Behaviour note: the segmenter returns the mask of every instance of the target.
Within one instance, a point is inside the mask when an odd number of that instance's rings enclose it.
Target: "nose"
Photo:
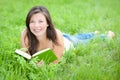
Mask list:
[[[35,23],[34,26],[36,27],[40,27],[40,24],[39,23]]]

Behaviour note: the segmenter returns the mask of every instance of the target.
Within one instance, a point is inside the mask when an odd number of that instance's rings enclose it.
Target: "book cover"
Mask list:
[[[48,48],[37,52],[31,56],[30,54],[26,53],[26,52],[19,49],[16,49],[15,52],[20,55],[29,60],[34,60],[35,59],[37,61],[41,61],[42,59],[45,63],[49,63],[55,61],[53,60],[57,60],[57,56],[55,54],[50,48]]]

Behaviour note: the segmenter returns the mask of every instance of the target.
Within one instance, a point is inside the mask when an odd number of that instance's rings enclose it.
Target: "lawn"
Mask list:
[[[120,72],[120,32],[120,1],[118,0],[64,0],[30,0],[0,0],[0,54],[0,80],[120,80],[120,76],[119,78]],[[15,49],[20,48],[20,36],[22,31],[25,27],[25,22],[26,16],[31,7],[35,6],[37,5],[42,5],[46,7],[49,11],[51,15],[54,24],[56,28],[60,29],[63,32],[68,33],[72,35],[79,33],[83,33],[90,32],[97,30],[101,33],[105,33],[105,35],[108,30],[110,30],[114,31],[116,35],[114,39],[112,40],[102,40],[101,38],[97,38],[90,41],[87,45],[81,44],[77,47],[74,49],[72,49],[67,52],[65,52],[59,64],[49,65],[42,65],[41,67],[37,67],[34,62],[28,63],[23,57],[19,57],[21,56],[15,54]]]

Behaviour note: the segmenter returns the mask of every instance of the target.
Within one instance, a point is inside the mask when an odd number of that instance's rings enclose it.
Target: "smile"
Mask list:
[[[40,29],[34,29],[35,32],[40,32],[42,30]]]

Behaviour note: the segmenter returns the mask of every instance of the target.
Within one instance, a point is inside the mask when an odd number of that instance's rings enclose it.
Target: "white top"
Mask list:
[[[63,35],[64,43],[65,51],[67,51],[72,47],[73,49],[73,43],[65,37]]]

